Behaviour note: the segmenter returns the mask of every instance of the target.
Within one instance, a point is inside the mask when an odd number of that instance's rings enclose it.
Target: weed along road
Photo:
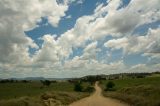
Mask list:
[[[93,95],[90,96],[82,99],[69,105],[70,106],[130,106],[126,104],[114,99],[103,97],[102,93],[102,89],[98,86],[98,82],[96,82],[95,85],[95,90],[96,90]]]

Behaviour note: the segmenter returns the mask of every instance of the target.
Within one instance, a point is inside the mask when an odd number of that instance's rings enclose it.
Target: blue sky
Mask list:
[[[160,39],[159,35],[160,29],[160,13],[159,0],[150,1],[140,0],[92,0],[92,2],[89,0],[62,0],[59,2],[55,0],[47,0],[43,2],[38,0],[32,1],[33,0],[19,2],[6,0],[6,2],[1,1],[0,6],[0,27],[1,28],[0,33],[0,56],[1,54],[0,63],[0,77],[25,77],[32,76],[55,77],[77,77],[92,74],[107,74],[127,72],[146,72],[159,71],[160,66],[159,61],[160,63]],[[1,5],[5,3],[9,5]],[[16,6],[16,9],[12,8]]]
[[[75,24],[77,19],[82,16],[87,15],[92,15],[97,5],[102,3],[107,4],[106,1],[107,0],[94,0],[91,2],[88,0],[83,0],[85,1],[81,4],[71,4],[68,10],[67,12],[66,10],[66,16],[62,18],[60,22],[59,23],[58,27],[55,27],[51,25],[48,21],[47,17],[42,17],[40,22],[37,23],[38,27],[35,28],[31,30],[25,32],[27,35],[28,36],[32,38],[37,44],[42,45],[43,42],[39,38],[46,34],[50,34],[52,35],[56,34],[58,37],[65,32],[73,27],[74,27]],[[135,54],[137,55],[126,56],[125,55],[124,60],[127,64],[128,65],[133,65],[141,63],[145,63],[147,59],[139,54]],[[136,29],[134,33],[138,33],[142,34],[146,32],[148,29],[149,28],[156,27],[160,24],[159,22],[155,22],[147,25],[140,26],[140,27]],[[103,46],[104,42],[105,42],[109,39],[112,39],[108,37],[108,39],[107,38],[104,40],[100,40],[98,44],[100,45],[98,45],[100,48],[104,48],[101,50],[103,51],[98,54],[97,58],[100,60],[99,58],[103,57],[104,53],[108,50],[104,47]],[[114,52],[112,52],[112,57],[110,60],[110,62],[115,61],[121,59],[122,55],[123,55],[121,51],[122,50],[118,50]],[[74,49],[73,50],[73,54],[70,55],[70,58],[74,58],[74,56],[79,56],[83,54],[83,49],[85,48],[76,48]],[[129,4],[130,0],[122,0],[122,4],[120,5],[118,9],[126,7]],[[29,51],[31,52],[29,53],[33,53],[37,50],[33,49]],[[67,16],[71,16],[71,18],[66,18]]]
[[[27,35],[28,36],[32,38],[38,45],[41,45],[43,42],[39,38],[46,34],[50,34],[52,35],[56,34],[58,37],[65,32],[73,27],[74,27],[75,24],[77,19],[82,16],[87,15],[92,15],[94,11],[94,10],[98,4],[104,3],[106,6],[106,0],[94,0],[91,2],[88,0],[84,0],[82,4],[71,4],[68,10],[67,12],[66,10],[66,16],[62,18],[60,22],[59,23],[58,27],[55,27],[51,25],[48,21],[47,17],[42,17],[40,22],[37,23],[38,27],[35,28],[31,30],[25,32]],[[106,39],[102,41],[102,40],[99,41],[99,45],[98,46],[103,48],[102,50],[97,57],[98,57],[98,60],[101,56],[102,58],[103,52],[105,52],[107,51],[106,48],[103,47],[104,42],[111,38],[109,36],[107,40],[107,37]],[[81,48],[77,48],[73,49],[73,54],[70,55],[70,58],[74,58],[73,57],[78,55],[78,56],[82,55],[83,49],[83,48],[79,47]],[[113,57],[111,58],[114,59],[109,61],[114,61],[120,59],[122,54],[121,55],[121,51],[117,51],[112,53]],[[122,0],[122,4],[120,5],[118,9],[122,8],[126,6],[127,6],[130,1],[131,0]],[[133,33],[139,33],[146,29],[147,26],[142,26],[143,27],[136,29],[137,31]],[[129,63],[134,64],[138,64],[136,63],[140,60],[136,60],[136,58],[133,62],[129,62]],[[136,57],[134,56],[127,56],[126,58],[134,59]],[[37,50],[33,49],[29,51],[31,52],[29,53],[33,53]],[[140,59],[145,60],[144,58],[139,55],[138,55]],[[72,16],[69,19],[65,17],[70,16]],[[151,25],[149,24],[149,26],[153,26]],[[140,30],[138,29],[143,29],[141,30],[139,31]],[[157,24],[156,22],[155,24]]]

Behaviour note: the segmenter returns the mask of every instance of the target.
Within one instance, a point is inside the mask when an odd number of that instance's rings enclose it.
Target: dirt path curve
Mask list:
[[[103,97],[102,92],[101,94],[102,90],[98,85],[98,82],[96,82],[95,85],[95,90],[96,90],[94,94],[88,97],[82,99],[69,105],[70,106],[130,106],[126,104],[114,99],[108,98]]]

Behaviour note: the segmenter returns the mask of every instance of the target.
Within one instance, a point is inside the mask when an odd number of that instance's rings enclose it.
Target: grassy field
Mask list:
[[[82,92],[75,92],[74,89],[74,83],[71,83],[67,81],[61,82],[51,83],[51,85],[47,87],[48,86],[43,86],[43,84],[39,81],[31,81],[33,82],[26,83],[22,82],[6,83],[0,83],[0,106],[50,106],[48,105],[53,104],[56,106],[63,105],[67,105],[75,101],[90,95],[90,94],[86,89],[87,87],[91,87],[90,83],[88,82],[83,82],[82,84],[83,88]],[[121,100],[130,104],[133,106],[160,106],[160,75],[154,74],[154,75],[143,78],[134,78],[126,77],[123,79],[108,80],[104,80],[100,81],[101,86],[104,90],[106,88],[106,84],[110,81],[111,81],[115,84],[114,89],[116,91],[105,91],[103,92],[104,96],[115,98]]]
[[[47,92],[38,96],[33,96],[31,97],[25,96],[14,99],[2,100],[0,100],[0,106],[66,106],[72,103],[73,102],[78,100],[87,96],[89,96],[89,93],[75,92],[63,92],[65,91],[60,92],[56,92],[52,91],[54,92]]]
[[[74,84],[67,82],[65,82],[51,83],[52,84],[48,87],[43,87],[42,83],[38,81],[33,81],[35,82],[24,83],[20,82],[14,83],[0,83],[0,100],[2,99],[6,99],[15,98],[23,96],[35,96],[41,94],[42,94],[47,91],[61,91],[72,92],[74,88]]]
[[[87,92],[75,92],[74,89],[74,83],[66,82],[68,81],[62,82],[51,83],[51,85],[47,87],[48,86],[43,86],[43,84],[39,81],[31,81],[33,82],[25,83],[21,82],[11,83],[0,83],[0,106],[50,106],[48,105],[53,104],[56,106],[63,105],[67,105],[71,103],[84,97],[89,96],[89,93]],[[82,83],[82,85],[84,88],[88,86],[90,84],[88,83]]]
[[[115,83],[115,88],[114,86],[115,91],[104,91],[104,96],[107,96],[122,100],[123,101],[127,102],[132,105],[135,106],[160,106],[160,76],[149,76],[151,77],[141,78],[135,78],[133,79],[129,78],[123,79],[111,80],[111,81]],[[106,84],[109,80],[104,80],[106,81],[101,81],[101,85],[104,90]]]

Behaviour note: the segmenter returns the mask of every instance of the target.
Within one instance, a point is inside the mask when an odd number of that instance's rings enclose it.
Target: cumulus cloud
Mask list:
[[[114,39],[107,41],[104,45],[104,46],[112,49],[113,50],[119,49],[123,48],[123,49],[127,48],[127,47],[129,43],[128,39],[125,37],[124,38]]]
[[[138,27],[145,24],[155,22],[160,19],[160,12],[158,4],[159,0],[156,0],[151,3],[152,2],[145,2],[145,0],[134,0],[129,3],[129,5],[124,8],[117,9],[121,6],[122,2],[121,0],[111,0],[113,1],[108,1],[108,5],[104,5],[103,3],[98,5],[96,9],[94,10],[94,14],[87,16],[83,16],[77,19],[76,23],[74,27],[63,34],[61,36],[60,40],[65,38],[69,40],[70,42],[72,39],[72,44],[68,44],[70,45],[74,45],[74,47],[81,46],[83,46],[87,39],[88,40],[96,40],[101,39],[106,36],[120,37],[121,36],[129,35]],[[144,5],[140,5],[139,3],[140,1],[143,2]]]
[[[140,53],[145,56],[155,58],[160,57],[160,39],[159,35],[160,31],[160,28],[151,29],[144,35],[132,35],[135,29],[140,26],[155,22],[160,20],[160,9],[159,4],[160,0],[154,0],[150,1],[142,0],[133,0],[125,7],[121,7],[122,3],[122,0],[107,0],[106,3],[98,4],[92,15],[85,15],[78,18],[73,28],[70,29],[65,32],[57,37],[57,35],[45,35],[40,38],[43,41],[42,46],[39,47],[33,40],[25,35],[24,31],[30,30],[37,27],[37,22],[41,21],[41,17],[46,17],[48,21],[53,27],[57,27],[62,17],[70,18],[70,15],[65,17],[65,13],[68,9],[71,3],[81,4],[85,1],[83,0],[35,0],[2,0],[0,3],[0,71],[0,77],[2,76],[9,77],[10,75],[17,76],[23,76],[30,75],[29,72],[36,76],[37,75],[43,75],[48,76],[53,75],[62,76],[61,73],[66,73],[66,76],[81,76],[87,74],[100,74],[124,72],[127,70],[136,70],[141,69],[150,71],[150,69],[147,65],[143,64],[136,65],[131,67],[131,69],[121,60],[108,63],[98,60],[97,53],[99,52],[103,52],[103,47],[99,47],[99,41],[103,39],[107,36],[112,36],[111,40],[107,41],[104,45],[107,49],[107,53],[111,53],[109,49],[110,47],[112,51],[122,49],[124,54],[131,54]],[[70,54],[74,54],[74,49],[79,47],[83,48],[83,53],[72,58],[70,58]],[[29,51],[30,48],[36,48],[36,52],[30,56],[31,54]],[[158,64],[151,67],[157,69],[160,67],[160,66]],[[11,70],[15,70],[14,72]]]
[[[123,62],[124,61],[119,61],[113,62],[108,64],[99,62],[97,60],[93,59],[92,60],[92,61],[87,60],[77,56],[76,57],[69,61],[66,61],[65,65],[64,63],[64,69],[66,70],[70,70],[70,73],[72,73],[71,77],[72,76],[76,76],[76,77],[88,75],[104,74],[117,73],[118,73],[126,71],[126,67],[127,68]]]
[[[93,28],[97,34],[94,35],[97,37],[97,38],[108,34],[116,37],[119,36],[123,36],[129,34],[133,32],[135,28],[141,25],[154,22],[160,19],[160,13],[158,3],[160,2],[159,0],[155,0],[152,2],[145,2],[145,0],[132,0],[127,7],[119,9],[117,8],[119,8],[121,4],[121,0],[113,0],[112,2],[111,0],[107,6],[104,6],[100,5],[100,7],[98,6],[95,12],[95,15],[104,16],[96,19],[97,23]],[[143,2],[143,5],[140,4]]]
[[[97,52],[101,51],[99,50],[101,49],[97,48],[97,41],[94,42],[86,46],[86,49],[85,47],[84,52],[82,56],[81,57],[81,58],[89,60],[96,59],[96,56]]]
[[[160,64],[154,64],[150,65],[142,64],[138,64],[133,66],[126,72],[133,72],[131,73],[135,72],[139,72],[137,73],[142,72],[152,72],[159,71]]]
[[[159,43],[160,45],[160,39],[159,35],[160,31],[160,28],[156,28],[158,29],[150,29],[146,35],[142,36],[130,36],[117,39],[113,39],[108,41],[104,44],[105,46],[111,48],[113,50],[119,49],[123,49],[124,53],[126,54],[143,53],[147,55],[153,55],[160,54],[160,48]]]
[[[49,61],[53,62],[53,63],[58,61],[59,60],[58,53],[59,48],[58,47],[55,40],[54,36],[50,35],[44,35],[41,39],[44,41],[42,45],[42,48],[40,49],[36,52],[36,56],[34,56],[36,62],[44,62]]]
[[[31,29],[35,27],[36,27],[36,23],[42,18],[40,17],[48,17],[49,22],[54,26],[57,26],[61,18],[61,17],[65,16],[65,11],[67,11],[68,7],[68,5],[59,4],[54,0],[44,0],[46,1],[38,0],[17,0],[11,0],[13,1],[7,0],[3,0],[1,1],[0,2],[0,39],[0,48],[1,54],[0,62],[4,63],[9,62],[16,63],[19,61],[29,61],[30,59],[29,55],[31,54],[27,51],[29,51],[29,47],[34,48],[38,48],[38,47],[31,38],[27,37],[24,33],[24,31]],[[55,10],[57,11],[52,11]]]

